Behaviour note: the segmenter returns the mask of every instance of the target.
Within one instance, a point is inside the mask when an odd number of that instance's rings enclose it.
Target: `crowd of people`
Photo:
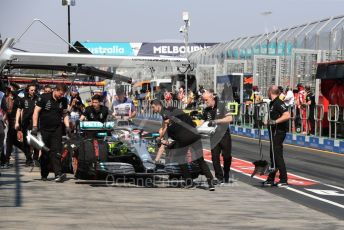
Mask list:
[[[102,92],[95,91],[87,106],[83,102],[76,88],[72,87],[68,89],[66,85],[58,84],[53,89],[49,86],[45,86],[39,94],[36,85],[27,85],[24,95],[20,97],[16,94],[16,90],[11,86],[7,87],[4,93],[0,92],[1,111],[0,134],[0,143],[6,143],[6,147],[1,145],[1,167],[6,168],[10,167],[11,154],[15,145],[24,152],[26,159],[25,166],[31,166],[36,159],[40,164],[42,181],[46,181],[50,171],[54,171],[56,183],[65,181],[66,177],[61,168],[62,135],[70,136],[75,130],[79,122],[84,120],[105,122],[109,116],[131,119],[135,117],[137,112],[132,99],[126,96],[124,88],[120,87],[116,89],[116,95],[110,106],[108,101],[104,98]],[[232,158],[231,152],[232,143],[229,125],[233,119],[225,103],[219,100],[212,89],[206,90],[201,88],[198,94],[199,99],[205,104],[201,118],[202,123],[207,122],[209,127],[216,127],[215,132],[210,137],[212,161],[215,172],[214,178],[203,158],[203,150],[201,138],[191,117],[182,110],[162,101],[168,101],[174,98],[167,90],[163,96],[163,100],[159,99],[150,100],[151,111],[161,114],[163,119],[159,133],[158,140],[162,143],[161,150],[169,149],[170,155],[181,168],[186,188],[193,188],[195,185],[188,169],[187,155],[191,152],[191,159],[199,165],[202,172],[206,177],[211,191],[215,190],[214,185],[219,184],[229,183],[230,169]],[[288,108],[292,103],[287,89],[284,96],[282,90],[276,86],[271,86],[268,91],[270,102],[270,120],[265,124],[271,127],[270,134],[272,142],[271,150],[272,164],[276,170],[269,175],[266,184],[274,183],[274,178],[278,169],[280,172],[280,186],[287,185],[287,177],[285,164],[283,158],[283,143],[287,129],[290,116]],[[28,143],[26,138],[29,132],[36,136],[39,131],[48,150],[34,150]],[[302,92],[301,85],[298,95],[305,98],[295,100],[304,103],[309,100],[310,94]],[[257,87],[254,87],[253,103],[258,103],[260,95]],[[183,101],[185,96],[183,86],[178,91],[177,98]],[[220,159],[221,154],[223,159],[223,168]],[[68,98],[64,95],[70,91]],[[7,133],[7,139],[5,140],[5,129]],[[129,111],[122,111],[125,107]],[[190,98],[195,98],[190,94]]]
[[[311,90],[311,87],[307,85],[298,84],[295,90],[290,87],[283,88],[282,86],[278,86],[279,93],[279,97],[285,104],[290,110],[294,119],[293,131],[307,135],[314,134],[315,128],[315,124],[314,113],[316,104],[315,100],[315,96]],[[254,127],[257,128],[259,124],[258,114],[259,106],[263,101],[263,97],[257,86],[252,86],[252,94],[249,101],[249,104],[258,105],[254,107]]]
[[[109,115],[117,116],[115,107],[126,102],[130,105],[129,119],[135,117],[136,113],[136,109],[130,99],[126,97],[123,87],[117,87],[117,93],[111,106],[103,95],[102,91],[98,90],[94,90],[90,101],[83,102],[76,87],[72,86],[68,89],[67,85],[59,84],[53,88],[47,85],[39,90],[37,85],[33,84],[28,84],[23,91],[11,85],[5,87],[4,92],[0,91],[0,149],[1,153],[0,168],[9,168],[14,164],[11,164],[11,156],[14,146],[22,150],[25,155],[25,166],[34,166],[35,162],[39,163],[41,170],[41,180],[46,181],[50,171],[55,172],[55,182],[62,182],[66,179],[66,175],[62,173],[61,166],[62,136],[65,135],[70,136],[76,129],[79,122],[84,120],[105,122]],[[29,131],[31,135],[37,136],[39,132],[45,145],[50,151],[34,149],[29,145],[27,138]]]
[[[204,89],[200,84],[199,89],[196,94],[190,87],[187,91],[188,91],[186,94],[185,86],[181,86],[177,89],[171,90],[173,91],[166,89],[159,90],[161,91],[154,92],[154,97],[152,93],[149,89],[145,90],[141,90],[141,92],[135,91],[136,92],[132,94],[128,96],[130,96],[132,100],[139,101],[150,101],[154,99],[158,99],[164,101],[164,104],[171,105],[173,100],[174,101],[179,102],[177,103],[183,106],[180,106],[186,109],[195,109],[201,102],[201,96]],[[145,111],[146,111],[147,108],[141,108]]]

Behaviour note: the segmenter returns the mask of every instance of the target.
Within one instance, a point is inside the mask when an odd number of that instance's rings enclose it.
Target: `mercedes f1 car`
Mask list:
[[[76,177],[80,179],[100,179],[109,175],[119,177],[142,177],[160,175],[166,175],[171,179],[179,179],[182,175],[180,167],[177,163],[169,161],[168,152],[166,159],[165,164],[157,164],[153,161],[152,157],[155,153],[158,147],[156,141],[157,133],[148,133],[137,127],[128,123],[122,121],[101,123],[101,122],[86,121],[80,123],[80,135],[82,140],[77,142],[66,142],[65,147],[71,154],[73,164],[72,165],[73,171]],[[91,141],[86,136],[87,133],[93,133],[93,139],[98,140],[97,147],[104,143],[108,144],[106,148],[99,148],[99,151],[106,151],[106,153],[94,151],[94,146],[86,147],[82,142]],[[190,162],[188,167],[193,178],[197,178],[200,173],[200,168],[196,163]],[[87,161],[87,167],[84,166]]]

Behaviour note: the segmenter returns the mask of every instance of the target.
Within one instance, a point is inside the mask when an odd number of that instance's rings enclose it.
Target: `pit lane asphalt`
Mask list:
[[[303,186],[290,187],[298,191],[292,192],[283,190],[269,189],[264,188],[266,192],[286,198],[295,202],[336,217],[340,219],[344,219],[344,209],[306,196],[301,195],[300,193],[309,192],[311,188],[316,192],[322,192],[335,191],[339,195],[331,196],[325,196],[319,197],[324,199],[331,198],[329,202],[335,202],[344,207],[344,155],[332,153],[324,151],[320,151],[308,148],[302,148],[290,145],[284,145],[284,156],[286,163],[288,173],[292,173],[305,178],[317,181],[317,184],[313,186]],[[232,156],[247,161],[252,162],[259,159],[259,152],[258,140],[240,136],[232,135]],[[233,176],[240,181],[255,187],[259,187],[260,180],[252,179],[243,174],[232,171]],[[138,125],[149,131],[157,131],[159,127],[159,122],[137,120]],[[269,161],[269,141],[263,141],[263,151],[265,159]],[[202,139],[204,149],[210,149],[209,139]],[[310,196],[318,194],[311,193]],[[208,165],[212,168],[212,164]]]
[[[240,181],[235,182],[226,186],[217,186],[216,191],[212,192],[199,188],[191,190],[170,187],[144,188],[120,183],[113,186],[106,186],[100,183],[80,183],[68,175],[69,180],[62,184],[53,183],[51,174],[46,182],[39,180],[40,174],[37,167],[30,173],[30,168],[24,167],[24,153],[14,153],[15,168],[3,169],[0,178],[0,229],[7,229],[246,229],[344,229],[344,222],[325,214],[303,206]]]
[[[21,153],[16,153],[14,157],[15,167],[1,170],[2,174],[0,178],[0,229],[7,229],[344,229],[344,223],[343,218],[339,219],[326,214],[322,211],[307,206],[282,195],[288,191],[270,188],[264,189],[257,186],[257,182],[239,173],[235,173],[236,182],[227,186],[217,186],[214,193],[200,188],[193,190],[189,190],[171,187],[145,188],[120,183],[113,186],[106,186],[101,183],[82,183],[73,179],[72,175],[68,175],[69,180],[62,184],[57,184],[51,181],[43,182],[39,180],[40,176],[37,167],[31,173],[29,168],[23,167],[25,156]],[[149,123],[146,127],[152,127]],[[52,174],[48,178],[52,180]]]

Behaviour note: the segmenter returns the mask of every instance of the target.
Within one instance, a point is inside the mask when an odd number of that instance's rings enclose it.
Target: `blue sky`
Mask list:
[[[189,11],[191,21],[190,34],[190,42],[224,42],[241,36],[258,34],[278,28],[283,28],[333,16],[343,15],[344,1],[340,0],[215,0],[127,0],[120,1],[110,0],[76,0],[76,6],[71,8],[71,34],[72,40],[100,42],[106,41],[135,42],[183,41],[183,36],[179,33],[179,29],[182,24],[182,11]],[[55,31],[67,40],[67,7],[62,6],[62,0],[0,0],[0,32],[3,39],[7,37],[18,37],[32,21],[35,17],[41,19]],[[39,24],[35,24],[17,45],[17,47],[34,51],[64,51],[67,46]],[[261,14],[270,10],[272,14],[265,16]]]

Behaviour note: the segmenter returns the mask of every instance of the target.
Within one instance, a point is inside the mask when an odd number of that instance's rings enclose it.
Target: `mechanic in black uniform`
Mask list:
[[[232,160],[231,151],[232,142],[229,127],[230,122],[232,122],[232,116],[230,115],[225,103],[219,101],[214,95],[212,91],[208,90],[203,93],[202,97],[204,101],[207,106],[203,112],[203,120],[209,122],[207,126],[217,126],[214,134],[210,136],[211,149],[213,165],[215,172],[215,176],[220,184],[229,183],[229,176],[230,168]],[[220,153],[223,157],[224,166],[222,171],[220,159]]]
[[[2,162],[2,163],[6,169],[10,167],[9,160],[10,162],[10,157],[13,149],[13,145],[23,150],[23,146],[22,142],[19,142],[17,136],[17,132],[15,128],[16,118],[17,109],[19,105],[19,98],[15,92],[14,91],[14,87],[10,86],[6,88],[6,100],[7,108],[8,128],[6,142],[6,152],[4,162]]]
[[[18,109],[16,115],[16,119],[15,126],[16,130],[20,130],[21,129],[23,133],[23,143],[24,153],[26,157],[26,166],[30,166],[33,162],[31,151],[31,147],[29,146],[27,142],[27,138],[28,130],[32,130],[32,117],[36,104],[38,100],[38,97],[36,93],[36,86],[32,84],[31,84],[27,86],[26,91],[24,97],[19,99],[19,104]],[[38,157],[38,151],[34,149],[34,157]]]
[[[87,120],[88,121],[96,121],[105,122],[108,116],[109,112],[108,108],[105,106],[101,105],[102,101],[102,97],[99,95],[95,95],[92,97],[92,101],[90,102],[93,104],[87,107],[86,106],[84,113],[81,115],[80,120],[81,121]]]
[[[173,107],[164,108],[160,100],[154,99],[156,100],[151,101],[151,106],[154,113],[160,113],[163,118],[162,128],[160,133],[160,137],[164,137],[165,133],[167,133],[169,137],[174,140],[173,144],[169,143],[169,146],[173,160],[179,163],[185,182],[185,188],[192,188],[195,186],[193,182],[192,177],[188,169],[187,156],[188,151],[190,148],[192,155],[191,160],[197,163],[200,167],[202,173],[206,176],[210,192],[215,190],[213,183],[213,177],[208,166],[205,161],[203,157],[203,149],[201,139],[190,116],[186,114],[181,110]],[[167,144],[166,142],[162,141],[162,143]]]
[[[43,181],[47,180],[47,177],[49,173],[49,162],[52,167],[54,171],[55,175],[55,182],[64,182],[66,178],[66,175],[62,173],[61,166],[62,137],[63,135],[63,123],[65,124],[66,132],[70,137],[69,117],[67,115],[67,108],[68,104],[67,100],[64,96],[67,90],[66,85],[58,84],[55,88],[52,93],[48,93],[42,94],[38,100],[34,110],[33,119],[33,123],[32,134],[37,135],[38,127],[41,132],[42,137],[44,144],[51,150],[48,152],[43,152],[41,158],[41,176]],[[39,121],[39,127],[38,124],[38,119]]]
[[[286,132],[288,131],[288,121],[290,117],[287,106],[285,105],[283,101],[279,99],[280,90],[275,85],[269,87],[268,91],[268,95],[271,100],[269,107],[269,119],[266,124],[267,124],[269,128],[270,144],[270,151],[271,165],[273,169],[275,165],[276,170],[271,172],[270,173],[267,180],[262,184],[270,186],[275,185],[279,187],[283,187],[288,185],[287,172],[283,156],[283,142],[286,136]],[[274,182],[277,170],[279,174],[280,181],[276,184]]]

